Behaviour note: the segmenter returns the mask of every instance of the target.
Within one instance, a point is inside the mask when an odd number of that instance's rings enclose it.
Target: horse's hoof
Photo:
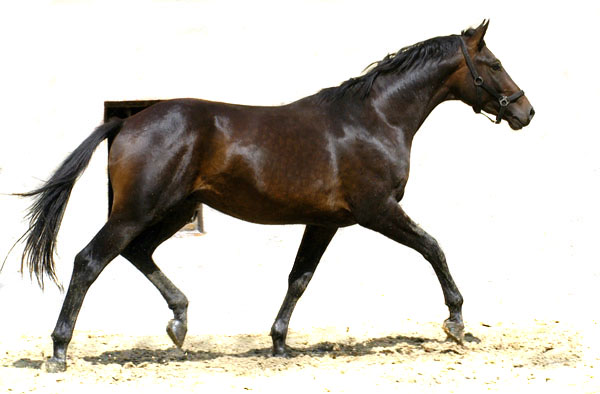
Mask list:
[[[274,357],[281,358],[291,358],[292,356],[288,349],[284,346],[285,347],[281,347],[273,348],[272,356]]]
[[[273,357],[282,358],[291,358],[291,352],[289,347],[285,344],[285,340],[279,339],[281,338],[277,338],[273,340],[272,355]],[[273,334],[270,335],[273,336]]]
[[[444,321],[443,328],[444,332],[446,333],[448,337],[447,339],[451,340],[455,342],[460,345],[463,345],[465,333],[464,335],[464,324],[461,322],[455,322],[448,319]]]
[[[187,326],[181,320],[171,319],[168,324],[166,330],[169,336],[175,345],[179,348],[181,348],[185,339],[187,332]]]
[[[42,370],[48,373],[56,373],[65,372],[67,368],[66,364],[66,360],[63,360],[57,359],[53,357],[45,361],[42,365]]]

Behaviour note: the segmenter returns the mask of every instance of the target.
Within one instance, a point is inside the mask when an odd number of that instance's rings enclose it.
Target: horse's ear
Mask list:
[[[470,46],[474,47],[478,50],[481,50],[485,46],[484,37],[486,33],[487,29],[489,25],[489,19],[483,21],[476,29],[472,29],[468,32],[471,33],[468,37],[468,42]]]

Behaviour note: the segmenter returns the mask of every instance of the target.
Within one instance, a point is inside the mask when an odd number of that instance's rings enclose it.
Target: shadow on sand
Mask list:
[[[290,359],[304,356],[313,357],[357,357],[375,354],[409,353],[421,350],[460,354],[460,347],[450,346],[449,342],[435,339],[398,335],[400,336],[387,336],[349,344],[345,343],[322,342],[300,348],[288,348]],[[105,352],[97,356],[87,356],[82,358],[87,362],[97,365],[104,365],[115,364],[123,366],[127,364],[137,366],[143,364],[167,364],[173,362],[189,362],[214,360],[222,357],[237,358],[272,358],[271,347],[254,349],[243,352],[233,353],[214,351],[192,350],[183,350],[173,347],[166,349],[154,349],[135,347],[130,349]],[[45,360],[33,360],[26,358],[14,361],[13,366],[19,368],[41,369]],[[465,342],[479,343],[481,341],[470,333],[465,336]]]

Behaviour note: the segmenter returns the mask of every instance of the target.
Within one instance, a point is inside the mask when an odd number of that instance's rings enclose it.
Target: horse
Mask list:
[[[105,139],[109,140],[108,174],[110,187],[109,218],[90,242],[75,256],[72,275],[52,338],[54,355],[44,362],[47,372],[65,371],[67,350],[84,296],[106,266],[119,254],[132,263],[159,291],[174,314],[166,330],[174,344],[181,349],[187,332],[187,298],[160,270],[152,258],[154,250],[187,222],[200,202],[239,219],[261,224],[304,224],[305,230],[289,277],[287,293],[270,331],[273,356],[289,356],[286,338],[292,312],[313,276],[323,254],[339,228],[358,224],[417,251],[430,263],[440,283],[449,314],[442,327],[450,339],[462,344],[464,333],[462,310],[463,299],[449,271],[445,255],[435,239],[421,228],[400,207],[409,175],[412,138],[434,108],[446,100],[461,100],[476,111],[496,115],[495,124],[505,120],[515,131],[529,125],[536,111],[483,40],[490,21],[485,19],[477,28],[464,29],[460,34],[437,37],[404,48],[369,66],[362,75],[289,104],[278,106],[249,106],[187,98],[162,101],[126,119],[112,119],[99,126],[64,161],[43,186],[19,196],[35,197],[28,212],[29,226],[23,237],[25,241],[21,262],[43,289],[45,276],[61,287],[55,272],[54,252],[58,230],[74,183],[86,167],[96,147]]]

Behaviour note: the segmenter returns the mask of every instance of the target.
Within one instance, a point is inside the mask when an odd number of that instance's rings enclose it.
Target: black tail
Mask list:
[[[35,197],[34,203],[30,206],[27,216],[29,220],[29,228],[21,238],[25,238],[25,245],[21,261],[21,272],[27,264],[31,277],[35,274],[41,288],[44,289],[44,274],[50,278],[58,287],[62,289],[55,272],[54,254],[57,236],[69,197],[76,181],[86,168],[96,147],[105,139],[116,135],[121,128],[123,121],[119,119],[113,119],[99,127],[70,154],[44,185],[37,189],[27,193],[16,194],[25,197]]]

